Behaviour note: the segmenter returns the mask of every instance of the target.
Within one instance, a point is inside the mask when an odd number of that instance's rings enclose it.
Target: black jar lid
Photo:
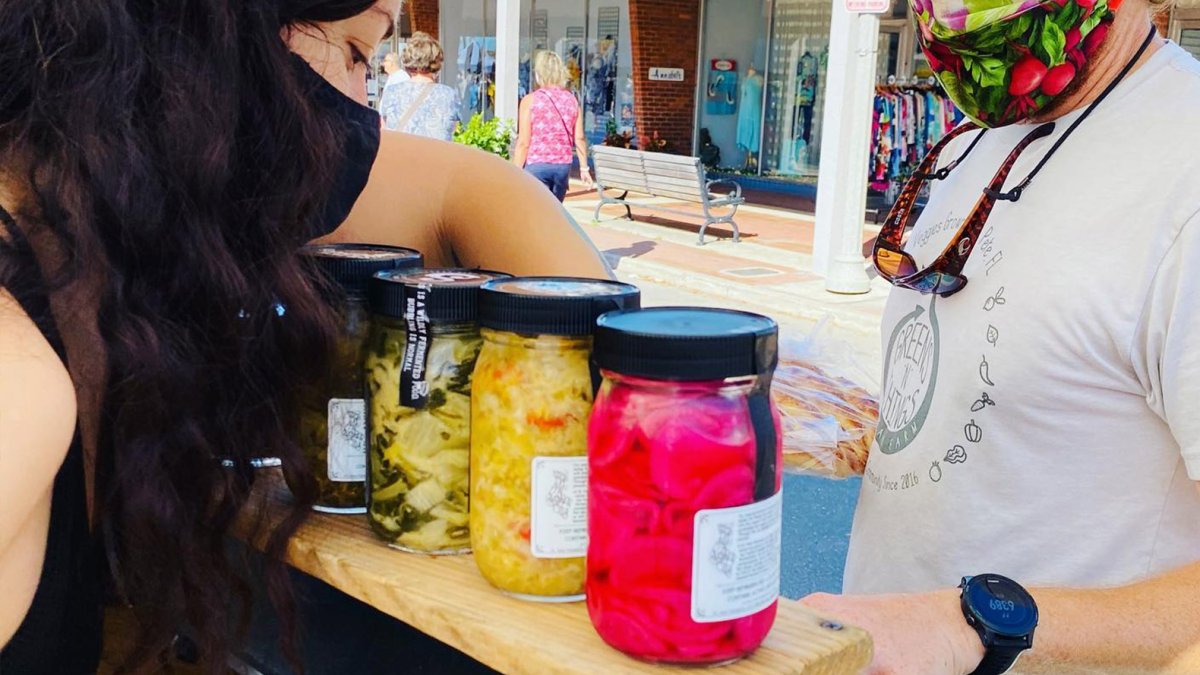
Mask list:
[[[327,276],[347,293],[354,295],[365,295],[372,275],[380,271],[402,269],[418,269],[424,264],[421,252],[407,248],[367,244],[318,244],[302,247],[301,253],[312,258]]]
[[[776,363],[778,327],[775,321],[762,315],[724,309],[681,307],[657,307],[648,309],[612,312],[598,318],[593,357],[600,368],[624,375],[670,381],[698,381],[770,374]]]
[[[488,282],[482,286],[480,297],[480,322],[485,328],[528,335],[588,336],[594,332],[596,318],[609,311],[640,307],[640,290],[635,286],[614,281],[567,277],[519,277]]]
[[[436,268],[416,270],[389,270],[376,273],[370,282],[369,297],[372,312],[395,318],[405,318],[407,301],[410,295],[423,288],[426,315],[430,321],[448,323],[476,322],[478,315],[479,286],[487,282],[512,276],[501,272],[448,268]]]

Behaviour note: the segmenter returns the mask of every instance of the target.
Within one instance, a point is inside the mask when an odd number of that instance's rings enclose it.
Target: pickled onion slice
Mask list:
[[[636,599],[636,605],[648,621],[647,625],[652,632],[665,642],[676,647],[709,643],[719,640],[730,634],[733,622],[697,623],[690,619],[691,596],[690,591],[677,588],[652,586],[646,586],[635,590],[628,596]]]
[[[753,501],[753,491],[755,479],[754,472],[747,466],[742,464],[728,468],[708,481],[691,502],[689,507],[693,515],[697,510],[725,508],[747,504]]]
[[[632,447],[637,435],[637,420],[634,409],[630,404],[630,396],[627,389],[617,388],[613,391],[606,387],[592,412],[588,427],[588,439],[590,456],[593,466],[600,467],[608,466],[622,458]]]
[[[650,631],[643,621],[630,614],[614,610],[602,610],[593,616],[596,625],[602,627],[599,632],[606,643],[619,650],[631,654],[647,654],[654,655],[671,653],[671,647]]]
[[[650,466],[652,480],[658,490],[673,499],[689,500],[700,491],[710,478],[733,466],[740,465],[753,467],[756,449],[750,433],[729,430],[749,427],[734,418],[706,414],[676,415],[655,425],[656,433],[647,439],[647,445],[650,449]]]
[[[603,534],[601,541],[606,542],[622,541],[642,535],[652,534],[660,519],[660,508],[656,502],[631,496],[608,484],[593,481],[590,487],[589,504],[589,519],[592,527]]]
[[[622,541],[613,541],[608,549],[613,563],[609,580],[614,587],[627,589],[632,593],[640,593],[642,588],[648,586],[667,587],[678,586],[680,581],[690,579],[692,563],[692,545],[686,541],[664,536],[641,536]]]

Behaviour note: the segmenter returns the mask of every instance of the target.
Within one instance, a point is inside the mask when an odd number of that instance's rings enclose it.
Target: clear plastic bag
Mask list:
[[[783,341],[780,350],[780,361],[773,384],[773,393],[781,413],[784,442],[784,471],[812,474],[833,478],[846,478],[863,474],[878,420],[877,381],[878,364],[870,364],[847,343],[830,338],[824,332],[825,322],[821,322],[805,339]]]

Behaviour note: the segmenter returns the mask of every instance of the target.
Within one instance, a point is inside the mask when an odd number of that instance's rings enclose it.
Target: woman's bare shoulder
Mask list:
[[[409,199],[413,195],[429,196],[443,194],[448,185],[464,178],[474,181],[511,181],[520,177],[523,172],[500,157],[466,145],[402,133],[384,131],[372,177],[386,177],[393,186],[402,187]]]
[[[7,483],[9,476],[5,475],[15,465],[31,473],[25,477],[30,480],[36,475],[52,480],[74,435],[76,424],[76,392],[69,373],[63,363],[32,320],[8,292],[0,287],[0,483]]]

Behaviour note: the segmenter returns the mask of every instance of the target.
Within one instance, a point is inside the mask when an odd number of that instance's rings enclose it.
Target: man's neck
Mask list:
[[[1143,3],[1128,0],[1117,14],[1104,44],[1084,70],[1085,81],[1074,92],[1062,100],[1055,103],[1031,120],[1032,123],[1040,123],[1053,120],[1085,107],[1095,101],[1121,72],[1138,51],[1145,40],[1150,27],[1150,13]],[[1132,70],[1131,74],[1145,64],[1165,42],[1160,38],[1156,38]]]

